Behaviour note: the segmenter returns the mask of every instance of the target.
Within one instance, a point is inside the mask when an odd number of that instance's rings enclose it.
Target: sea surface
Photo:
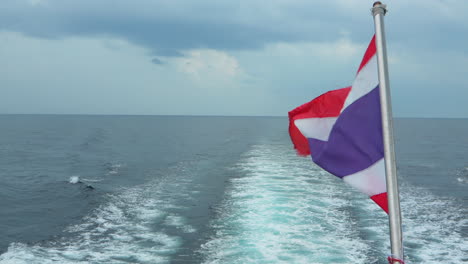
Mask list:
[[[368,198],[314,165],[309,158],[297,156],[289,139],[287,117],[123,116],[34,115],[0,115],[0,264],[97,263],[221,263],[387,263],[386,256],[390,253],[387,216]],[[404,245],[407,263],[468,263],[468,119],[395,119],[395,132],[404,234]]]

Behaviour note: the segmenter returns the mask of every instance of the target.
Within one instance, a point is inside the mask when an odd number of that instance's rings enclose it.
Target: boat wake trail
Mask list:
[[[350,219],[349,213],[345,208],[349,207],[349,194],[338,180],[324,173],[307,159],[299,158],[285,146],[257,145],[242,159],[235,169],[243,172],[242,177],[230,179],[231,186],[222,204],[218,209],[218,218],[212,222],[212,228],[216,230],[214,236],[202,246],[201,252],[205,257],[205,263],[370,263],[366,255],[370,248],[357,234]]]
[[[466,243],[468,236],[468,220],[466,217],[468,211],[452,198],[434,196],[429,191],[419,187],[410,186],[403,184],[401,188],[402,196],[401,204],[403,213],[403,225],[404,243],[410,263],[468,263],[468,243]]]
[[[116,194],[108,195],[105,202],[82,220],[80,224],[74,225],[67,228],[63,237],[40,242],[32,245],[20,243],[12,243],[4,254],[0,255],[0,263],[4,264],[41,263],[39,264],[58,263],[146,263],[150,264],[159,263],[169,263],[173,254],[178,250],[182,242],[181,235],[196,232],[196,229],[187,223],[185,218],[176,212],[185,209],[180,204],[190,193],[191,183],[188,175],[180,172],[185,171],[188,164],[180,164],[175,172],[162,178],[146,184],[124,189]]]

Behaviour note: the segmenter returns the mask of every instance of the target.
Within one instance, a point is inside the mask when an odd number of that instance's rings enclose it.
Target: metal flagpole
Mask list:
[[[380,2],[375,2],[372,9],[372,13],[374,18],[376,42],[378,66],[378,71],[380,91],[380,98],[382,118],[382,123],[384,146],[385,166],[388,202],[389,220],[390,231],[391,251],[392,256],[389,257],[389,263],[403,263],[404,256],[403,253],[402,238],[401,217],[397,178],[394,146],[393,137],[393,123],[391,101],[388,71],[386,45],[384,26],[384,15],[387,13],[386,6]]]

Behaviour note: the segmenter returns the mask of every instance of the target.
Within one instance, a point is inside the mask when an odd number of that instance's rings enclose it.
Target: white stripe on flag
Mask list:
[[[311,138],[318,139],[324,141],[328,141],[329,136],[332,129],[335,123],[336,123],[337,117],[329,117],[325,118],[312,118],[298,119],[294,121],[295,124],[302,134],[307,138]]]
[[[357,75],[354,81],[350,92],[347,97],[344,105],[340,112],[344,112],[344,109],[360,98],[368,93],[373,89],[379,84],[378,76],[377,57],[378,56],[374,55],[361,70]]]
[[[347,183],[370,196],[376,195],[381,193],[386,192],[385,166],[384,162],[384,157],[366,169],[350,175],[343,177],[343,180]]]

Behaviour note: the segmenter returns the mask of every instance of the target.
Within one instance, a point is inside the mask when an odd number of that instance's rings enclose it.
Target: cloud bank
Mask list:
[[[91,0],[4,0],[0,12],[0,29],[19,32],[35,37],[50,38],[61,38],[73,36],[109,36],[123,38],[133,43],[147,47],[155,54],[161,56],[180,56],[182,50],[199,49],[236,50],[259,49],[270,43],[283,42],[324,42],[336,40],[339,32],[349,32],[352,40],[367,39],[369,30],[372,30],[371,15],[362,10],[369,10],[372,2],[364,1],[335,0],[331,1],[281,0],[270,1],[250,0],[233,1],[185,0],[174,1],[160,0],[142,0],[138,1],[106,0],[95,1]],[[417,0],[410,3],[390,2],[389,31],[391,41],[419,44],[421,48],[447,46],[453,48],[463,48],[456,36],[468,33],[468,20],[463,12],[468,6],[467,1],[425,1]],[[398,14],[397,18],[392,17],[393,13]],[[394,34],[392,28],[399,28]]]

